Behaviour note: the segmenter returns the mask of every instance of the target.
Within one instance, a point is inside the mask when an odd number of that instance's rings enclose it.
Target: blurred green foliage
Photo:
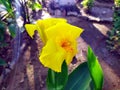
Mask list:
[[[31,8],[33,10],[41,10],[42,9],[42,5],[38,2],[28,1],[28,5],[30,9]]]
[[[114,8],[114,15],[113,15],[113,28],[112,28],[113,29],[108,32],[108,36],[109,37],[107,41],[108,46],[107,46],[111,51],[114,51],[117,52],[118,54],[120,54],[120,0],[115,0],[115,2],[116,3]],[[117,3],[116,2],[117,2]]]
[[[0,60],[0,66],[5,66],[7,64],[1,57]]]
[[[6,28],[4,27],[6,27],[4,22],[0,21],[0,47],[4,47],[8,45],[5,43],[5,32]]]
[[[6,41],[6,34],[10,35],[11,37],[15,37],[15,31],[16,27],[15,24],[16,26],[15,21],[14,10],[13,9],[11,0],[0,0],[0,50],[3,49],[3,48],[8,46],[8,43]],[[6,63],[4,59],[0,58],[0,66],[2,66],[6,65]]]
[[[1,36],[3,40],[4,37],[4,34],[7,28],[9,31],[11,36],[14,37],[15,37],[15,19],[14,10],[13,9],[11,0],[0,0],[0,5],[2,5],[2,9],[0,13],[0,31],[1,29],[0,33],[1,31],[0,38]],[[3,14],[2,12],[7,12]]]
[[[5,33],[5,28],[6,30],[5,25],[5,23],[4,23],[0,21],[0,48],[2,48],[8,45],[7,44],[5,41],[5,35],[4,37]],[[6,63],[4,59],[0,58],[0,66],[2,66],[6,65]]]
[[[5,11],[7,12],[2,16],[3,18],[10,17],[14,17],[14,12],[13,14],[14,10],[13,9],[11,0],[0,0],[0,4],[4,6],[1,8],[4,12]]]
[[[15,37],[15,19],[14,10],[13,9],[11,0],[0,0],[0,5],[2,5],[1,11],[0,14],[0,28],[1,26],[0,31],[1,29],[0,33],[1,31],[0,38],[1,36],[3,41],[4,36],[5,37],[4,35],[7,28],[9,32],[12,37]],[[2,13],[5,12],[7,13]]]
[[[116,7],[120,7],[120,0],[114,0],[114,2]]]
[[[94,3],[94,0],[84,0],[80,3],[82,4],[84,8],[91,9]]]

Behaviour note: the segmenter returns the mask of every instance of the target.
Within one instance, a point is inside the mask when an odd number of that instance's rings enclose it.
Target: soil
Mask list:
[[[120,90],[120,56],[114,53],[109,52],[109,51],[106,46],[107,46],[106,42],[107,38],[107,34],[106,34],[112,27],[112,23],[108,22],[96,22],[88,20],[83,18],[73,16],[69,16],[65,17],[62,17],[67,19],[70,24],[80,27],[84,29],[84,31],[81,35],[78,40],[78,53],[76,56],[76,61],[70,64],[69,67],[69,72],[70,72],[81,63],[87,60],[86,59],[87,46],[90,45],[95,53],[98,57],[100,63],[103,69],[104,73],[104,83],[103,90]],[[28,36],[26,32],[24,32],[22,37],[23,37],[22,45],[20,46],[24,46],[19,59],[14,68],[9,75],[8,75],[6,80],[4,81],[3,86],[1,89],[2,90],[46,90],[46,82],[47,68],[43,67],[39,61],[39,53],[42,47],[42,44],[40,39],[39,38],[38,34],[34,35],[34,39],[32,39]],[[104,12],[104,8],[102,8],[103,10]],[[97,7],[100,8],[100,7],[101,6]]]

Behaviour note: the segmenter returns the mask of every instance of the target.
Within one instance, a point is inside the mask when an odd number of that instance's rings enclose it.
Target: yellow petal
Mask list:
[[[70,64],[73,59],[74,56],[76,56],[71,53],[67,53],[66,56],[65,60],[68,66]]]
[[[78,38],[83,31],[82,29],[72,25],[65,23],[61,22],[63,23],[59,23],[54,26],[49,28],[46,30],[45,31],[47,38],[53,38],[51,37],[55,38],[57,36],[65,36],[72,37],[74,39]]]
[[[57,46],[55,42],[51,39],[47,41],[47,43],[43,48],[40,56],[40,60],[41,62],[44,66],[49,68],[57,72],[61,72],[61,67],[64,60],[65,55],[65,51],[62,49],[60,48],[62,47]]]
[[[77,44],[76,40],[80,35],[83,31],[82,29],[75,26],[69,25],[71,24],[63,23],[58,23],[60,24],[56,24],[55,26],[49,28],[45,31],[47,38],[53,38],[54,41],[56,37],[57,41],[57,43],[60,47],[61,43],[60,45],[61,40],[68,40],[66,41],[70,42],[70,49],[72,49],[72,53],[69,49],[69,46],[65,48],[67,49],[66,52],[64,60],[65,59],[68,65],[69,63],[70,65],[70,61],[71,62],[73,57],[74,57],[77,52]]]
[[[38,26],[43,30],[47,30],[46,29],[55,25],[58,23],[65,22],[67,22],[67,20],[62,18],[47,18],[49,19],[39,20],[37,22]]]
[[[43,42],[46,43],[47,39],[45,32],[46,29],[55,25],[58,23],[63,22],[67,22],[67,20],[62,18],[48,18],[50,19],[38,20],[36,24],[38,28],[38,31]]]
[[[37,29],[41,39],[43,42],[45,44],[47,40],[46,34],[45,34],[44,30],[41,29],[40,26],[39,27],[37,23],[36,25],[38,29]]]
[[[26,24],[25,27],[27,32],[30,36],[31,37],[33,38],[34,33],[35,29],[36,31],[37,29],[36,25],[32,24]]]

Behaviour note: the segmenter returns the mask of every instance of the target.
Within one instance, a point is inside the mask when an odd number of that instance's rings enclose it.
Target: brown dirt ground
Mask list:
[[[107,46],[106,44],[107,34],[106,36],[107,31],[111,29],[112,25],[111,23],[101,23],[93,22],[86,20],[82,18],[72,17],[74,16],[70,16],[68,17],[64,17],[72,24],[76,26],[80,27],[84,29],[84,31],[81,36],[78,40],[78,53],[76,56],[77,60],[73,65],[73,63],[69,65],[69,71],[70,71],[76,67],[76,66],[85,61],[86,61],[86,56],[87,46],[90,45],[98,57],[100,63],[103,69],[104,73],[104,77],[105,77],[104,81],[104,85],[103,90],[120,90],[120,57],[117,55],[108,51],[106,47]],[[46,83],[47,68],[44,68],[39,61],[39,51],[41,48],[42,44],[40,43],[41,41],[39,40],[37,35],[35,35],[34,39],[29,39],[28,35],[24,32],[23,37],[23,46],[25,45],[20,57],[19,60],[15,66],[14,70],[12,70],[12,71],[8,77],[8,78],[5,84],[5,88],[7,88],[3,90],[46,90]]]

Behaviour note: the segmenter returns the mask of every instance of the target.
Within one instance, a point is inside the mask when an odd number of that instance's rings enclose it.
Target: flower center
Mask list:
[[[73,48],[71,46],[71,42],[67,40],[62,40],[61,45],[62,49],[63,48],[68,52],[73,52]]]

